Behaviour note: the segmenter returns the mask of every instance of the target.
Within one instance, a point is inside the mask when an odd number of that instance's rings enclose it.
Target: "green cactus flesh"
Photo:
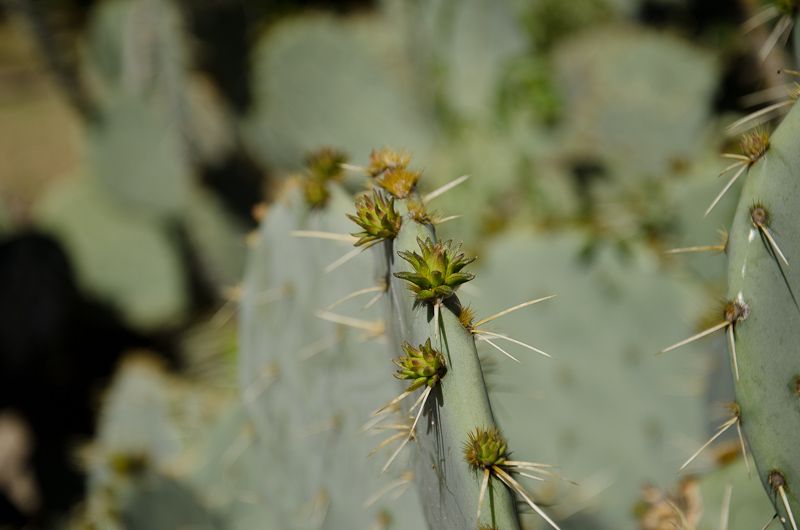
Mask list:
[[[693,322],[703,308],[704,294],[697,284],[684,278],[665,277],[654,252],[639,244],[622,253],[610,244],[597,244],[591,257],[586,255],[587,232],[572,230],[546,234],[520,229],[499,236],[483,250],[474,283],[481,297],[472,299],[465,293],[463,302],[479,303],[480,313],[492,314],[514,302],[556,293],[557,300],[523,311],[517,311],[493,322],[490,329],[511,337],[525,340],[553,354],[553,359],[530,358],[523,349],[510,350],[522,363],[509,362],[485,344],[479,349],[496,418],[516,453],[559,465],[559,474],[578,483],[555,482],[540,490],[540,499],[564,528],[631,528],[631,510],[645,481],[662,484],[673,480],[682,461],[707,439],[704,419],[707,407],[704,394],[711,358],[706,348],[714,345],[714,341],[692,344],[692,350],[676,355],[654,356],[654,352],[677,332],[666,324],[677,314],[687,314],[678,335],[691,333]]]
[[[434,346],[444,354],[448,371],[434,390],[433,399],[428,399],[413,442],[415,478],[427,522],[431,528],[452,529],[475,528],[481,524],[491,524],[497,527],[510,530],[520,528],[511,492],[497,483],[493,489],[493,509],[483,509],[480,521],[476,521],[480,484],[479,475],[472,471],[463,457],[463,448],[471,432],[477,427],[488,428],[495,424],[473,336],[462,324],[454,310],[459,305],[447,280],[456,288],[466,274],[456,271],[450,275],[427,271],[432,276],[444,276],[437,292],[440,297],[450,296],[441,308],[439,327],[434,323],[432,303],[418,303],[429,300],[430,289],[421,289],[409,280],[422,280],[413,264],[413,254],[421,252],[420,245],[436,241],[432,226],[419,224],[407,212],[400,231],[395,240],[384,243],[382,263],[388,264],[389,294],[386,305],[389,316],[387,320],[392,342],[398,350],[402,343],[423,344],[431,338]],[[397,201],[401,211],[407,207],[405,201]],[[463,266],[455,254],[455,268]]]
[[[358,311],[370,297],[347,301],[330,310],[332,302],[375,282],[371,260],[363,255],[328,273],[322,273],[326,266],[348,251],[348,244],[294,236],[293,231],[312,230],[345,234],[355,226],[345,215],[353,211],[353,198],[333,182],[329,188],[330,196],[324,207],[309,207],[300,187],[288,191],[269,208],[249,257],[242,298],[240,322],[240,378],[243,389],[243,405],[253,429],[252,446],[228,473],[240,474],[248,489],[270,513],[269,521],[261,521],[257,528],[291,530],[362,528],[383,528],[378,522],[390,517],[394,528],[425,528],[419,503],[411,491],[396,499],[404,489],[405,453],[388,472],[381,474],[383,450],[372,457],[368,456],[381,439],[361,430],[373,410],[395,396],[390,358],[376,354],[375,333],[320,319],[320,311],[350,316],[364,322],[375,322],[379,307]],[[225,495],[223,483],[215,489]],[[415,348],[424,340],[412,342]]]
[[[771,137],[769,150],[749,169],[730,232],[728,280],[728,298],[739,300],[750,308],[749,317],[735,325],[735,346],[740,376],[736,384],[737,401],[741,407],[742,426],[756,462],[760,477],[786,528],[793,528],[790,515],[800,515],[800,447],[797,436],[800,431],[800,358],[797,353],[800,342],[800,308],[796,299],[800,278],[800,269],[797,265],[800,236],[796,220],[800,198],[800,182],[796,176],[800,167],[800,152],[797,148],[797,140],[800,135],[800,110],[795,106]],[[784,492],[792,513],[788,513],[782,498]]]

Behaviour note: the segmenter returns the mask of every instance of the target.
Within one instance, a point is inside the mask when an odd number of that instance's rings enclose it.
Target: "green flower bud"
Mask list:
[[[467,441],[464,446],[464,453],[465,459],[473,471],[479,471],[496,466],[500,466],[508,459],[507,442],[496,427],[492,427],[487,429],[478,427],[474,432],[469,433]]]
[[[401,345],[405,355],[393,361],[398,368],[395,375],[398,379],[412,381],[406,391],[412,391],[424,386],[434,387],[443,377],[447,371],[443,355],[431,346],[431,340],[429,339],[417,348],[406,342]]]
[[[347,217],[361,227],[362,231],[351,234],[359,238],[355,246],[365,245],[376,241],[394,238],[400,230],[402,218],[394,208],[394,199],[386,199],[383,194],[377,191],[373,191],[372,196],[365,194],[358,196],[355,201],[356,215],[347,214]]]
[[[396,277],[409,282],[409,287],[415,294],[418,301],[423,302],[446,299],[453,295],[458,286],[473,279],[474,275],[470,273],[462,273],[462,269],[474,261],[474,257],[467,258],[460,250],[460,244],[454,245],[452,241],[433,243],[430,239],[422,240],[418,238],[417,241],[421,251],[421,255],[415,252],[403,251],[398,252],[399,256],[412,265],[414,272],[401,272],[395,273]]]

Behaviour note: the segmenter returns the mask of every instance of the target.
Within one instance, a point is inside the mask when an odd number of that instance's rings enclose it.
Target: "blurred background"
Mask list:
[[[437,200],[437,211],[463,216],[439,228],[478,255],[472,304],[487,314],[514,304],[524,292],[560,295],[556,303],[504,322],[504,331],[543,347],[558,360],[527,359],[524,370],[486,352],[485,366],[499,420],[522,456],[557,463],[580,487],[542,489],[539,494],[566,528],[659,528],[643,517],[666,497],[642,495],[646,483],[684,501],[690,479],[704,488],[705,512],[692,528],[716,528],[724,481],[742,481],[731,529],[759,528],[772,514],[758,484],[741,473],[736,435],[709,449],[688,480],[676,469],[725,419],[720,405],[732,396],[725,344],[713,339],[657,359],[653,354],[714,319],[725,290],[725,259],[717,254],[669,256],[668,248],[718,244],[736,205],[733,190],[705,220],[702,213],[721,187],[722,153],[737,148],[724,126],[749,111],[786,98],[794,80],[780,71],[794,67],[788,30],[770,47],[775,19],[745,32],[742,26],[768,6],[756,0],[3,0],[0,4],[0,528],[260,528],[420,528],[416,493],[395,490],[356,515],[342,506],[363,506],[366,497],[342,470],[303,467],[284,422],[314,423],[299,412],[292,419],[276,413],[301,402],[342,438],[315,441],[328,459],[342,456],[331,447],[361,435],[340,425],[360,425],[388,391],[329,382],[322,373],[295,372],[305,382],[263,392],[265,359],[275,354],[241,344],[252,326],[295,341],[298,351],[330,333],[330,323],[295,321],[286,327],[253,309],[248,320],[236,310],[243,292],[271,293],[259,266],[280,235],[267,224],[288,178],[302,173],[307,155],[326,145],[342,150],[353,164],[365,164],[372,148],[386,145],[411,152],[428,191],[465,173],[472,179]],[[348,275],[350,291],[362,287],[367,261]],[[362,190],[364,178],[348,173],[344,189]],[[286,252],[284,266],[297,267],[304,255]],[[321,267],[302,269],[324,288]],[[333,205],[340,233],[353,230]],[[365,353],[386,346],[359,343],[350,350]]]

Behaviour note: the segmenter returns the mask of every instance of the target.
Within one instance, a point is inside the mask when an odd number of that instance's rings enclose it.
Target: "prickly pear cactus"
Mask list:
[[[406,447],[411,455],[414,476],[429,528],[449,529],[480,528],[519,529],[519,518],[513,498],[517,497],[554,528],[559,528],[517,480],[520,475],[542,479],[554,476],[549,466],[509,458],[509,442],[496,425],[475,343],[483,339],[503,351],[495,342],[504,340],[524,344],[481,328],[494,319],[542,300],[531,300],[476,322],[474,311],[461,305],[456,292],[475,277],[467,268],[474,260],[455,242],[437,240],[435,226],[441,219],[427,209],[429,202],[465,179],[458,179],[422,197],[415,188],[422,173],[409,168],[409,156],[384,149],[373,151],[364,172],[372,178],[371,191],[356,200],[356,215],[349,216],[362,230],[353,234],[357,246],[373,246],[386,287],[385,310],[391,349],[398,354],[396,378],[409,382],[402,393],[376,412],[376,427],[400,424],[396,447],[383,469],[390,467],[398,454]]]
[[[768,148],[749,168],[731,229],[728,247],[728,298],[738,302],[748,310],[730,327],[732,354],[737,357],[739,374],[736,383],[736,397],[741,409],[741,424],[756,462],[759,476],[786,528],[797,529],[797,517],[800,513],[800,458],[797,441],[800,430],[800,360],[797,349],[800,342],[800,307],[796,298],[800,282],[798,265],[800,242],[797,219],[800,184],[796,176],[800,168],[800,151],[796,148],[800,134],[800,109],[795,106],[769,139]]]
[[[673,349],[716,332],[725,335],[732,368],[736,397],[735,415],[722,427],[735,426],[745,433],[741,452],[750,447],[760,479],[783,526],[794,530],[798,528],[796,513],[800,513],[800,472],[796,440],[800,427],[800,417],[794,414],[800,393],[800,364],[796,352],[800,337],[800,306],[795,295],[800,275],[794,265],[800,240],[795,221],[800,188],[796,176],[800,163],[797,140],[800,129],[800,112],[795,104],[798,95],[794,91],[787,100],[771,105],[771,109],[788,108],[789,113],[771,135],[767,129],[754,129],[765,110],[757,111],[728,126],[729,131],[752,130],[741,137],[739,152],[722,154],[731,163],[721,174],[730,173],[727,182],[705,211],[707,216],[717,204],[728,201],[725,194],[736,184],[742,185],[739,202],[728,232],[727,243],[718,249],[727,253],[727,302],[715,325],[665,350]],[[775,2],[769,9],[781,19],[759,55],[763,60],[791,24],[791,17],[797,14],[796,2]]]
[[[292,185],[269,209],[250,254],[243,290],[240,323],[240,378],[245,409],[253,426],[255,456],[248,468],[261,479],[251,481],[252,496],[269,508],[270,517],[258,528],[287,530],[302,529],[389,528],[425,528],[417,498],[411,492],[397,498],[411,483],[402,460],[392,472],[381,475],[381,461],[367,457],[380,441],[362,429],[372,410],[392,398],[391,364],[374,350],[382,330],[375,308],[358,311],[370,297],[336,302],[351,293],[377,284],[371,261],[364,255],[325,274],[324,270],[352,248],[348,233],[353,227],[344,215],[352,211],[352,198],[334,182],[338,166],[320,163],[301,184]],[[345,242],[314,239],[314,233],[342,233]]]

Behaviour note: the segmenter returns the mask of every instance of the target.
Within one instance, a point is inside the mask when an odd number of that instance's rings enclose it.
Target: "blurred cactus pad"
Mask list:
[[[284,530],[635,530],[757,530],[767,524],[798,530],[800,338],[798,95],[800,1],[792,0],[292,0],[195,2],[170,0],[9,0],[0,4],[0,283],[0,418],[15,418],[0,425],[0,474],[0,528]]]

